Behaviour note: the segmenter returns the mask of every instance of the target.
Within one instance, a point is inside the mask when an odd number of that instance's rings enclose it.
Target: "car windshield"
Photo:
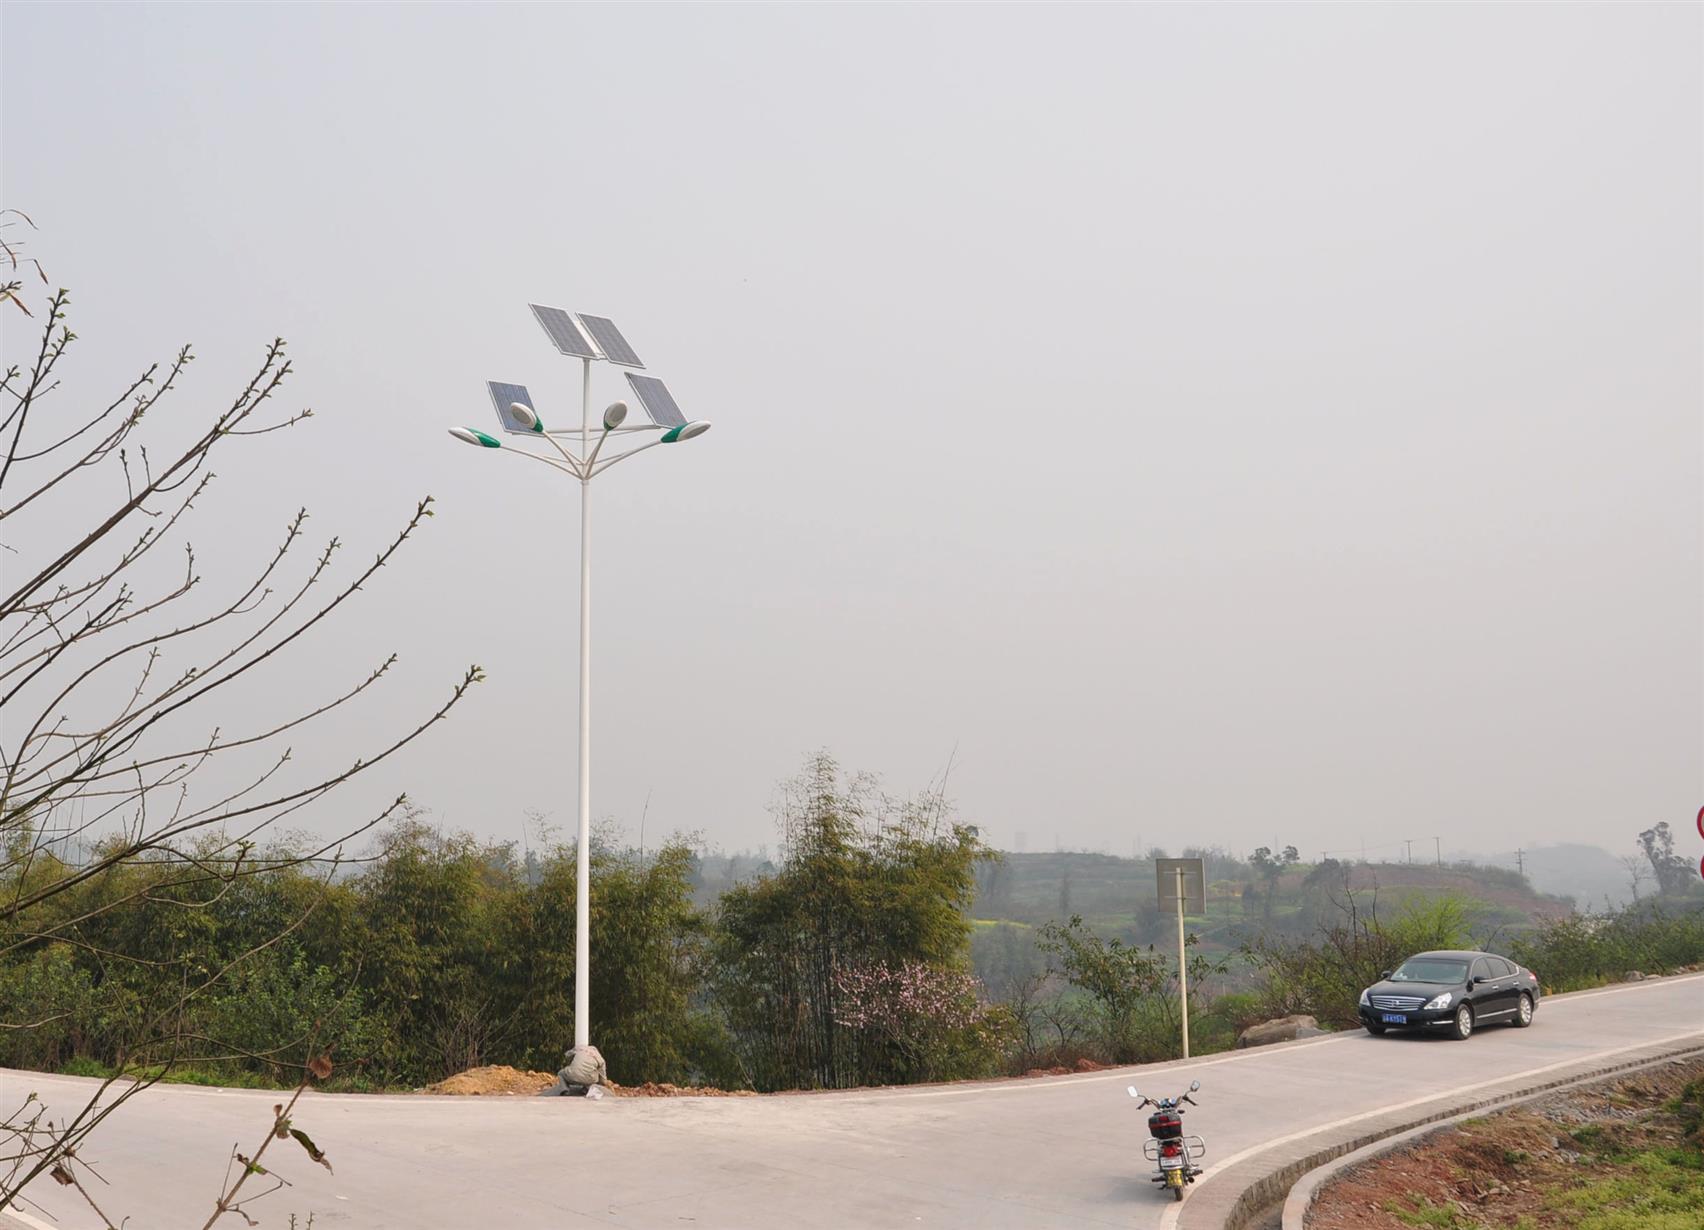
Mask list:
[[[1409,981],[1438,984],[1459,983],[1465,980],[1467,966],[1465,961],[1434,958],[1418,958],[1404,962],[1391,976],[1391,981]]]

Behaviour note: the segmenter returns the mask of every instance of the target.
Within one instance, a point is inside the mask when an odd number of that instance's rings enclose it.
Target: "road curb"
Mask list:
[[[1586,1059],[1537,1085],[1516,1084],[1518,1076],[1464,1100],[1433,1099],[1434,1109],[1422,1111],[1397,1110],[1336,1132],[1330,1127],[1285,1145],[1277,1144],[1215,1176],[1225,1185],[1218,1191],[1197,1191],[1180,1208],[1175,1230],[1242,1230],[1254,1216],[1279,1202],[1307,1173],[1348,1154],[1387,1142],[1399,1135],[1488,1108],[1501,1107],[1570,1085],[1678,1057],[1704,1053],[1704,1030],[1680,1039],[1625,1048],[1611,1061]]]
[[[1400,1132],[1341,1155],[1305,1173],[1290,1190],[1283,1208],[1281,1230],[1304,1230],[1307,1216],[1321,1189],[1346,1169],[1449,1130],[1467,1120],[1482,1117],[1481,1109],[1476,1108]],[[1573,1089],[1594,1084],[1635,1071],[1704,1056],[1704,1042],[1696,1048],[1668,1053],[1626,1064],[1507,1099],[1496,1106],[1494,1113],[1499,1113]]]

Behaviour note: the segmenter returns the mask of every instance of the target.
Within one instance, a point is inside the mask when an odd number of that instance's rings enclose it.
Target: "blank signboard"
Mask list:
[[[1201,915],[1205,913],[1205,889],[1204,860],[1197,858],[1155,859],[1159,904],[1162,909],[1176,912],[1179,892],[1179,872],[1183,872],[1182,881],[1185,914]]]

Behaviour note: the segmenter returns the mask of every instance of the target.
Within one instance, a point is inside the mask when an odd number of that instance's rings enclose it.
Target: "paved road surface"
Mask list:
[[[520,1230],[598,1225],[630,1227],[1156,1227],[1177,1215],[1148,1182],[1139,1149],[1146,1122],[1124,1093],[1126,1084],[1169,1093],[1198,1078],[1203,1087],[1185,1123],[1208,1141],[1207,1167],[1309,1129],[1377,1109],[1530,1073],[1552,1073],[1595,1055],[1704,1033],[1704,975],[1636,984],[1546,1001],[1531,1029],[1487,1028],[1467,1042],[1352,1033],[1180,1063],[1068,1077],[899,1090],[739,1099],[478,1099],[308,1094],[295,1116],[337,1166],[333,1177],[292,1149],[278,1154],[278,1169],[296,1185],[252,1208],[268,1230],[313,1213],[315,1230],[461,1227]],[[202,1225],[209,1213],[233,1142],[248,1150],[268,1128],[274,1094],[174,1086],[146,1091],[111,1120],[85,1151],[108,1181],[109,1213],[132,1216],[130,1230]],[[0,1104],[14,1103],[32,1088],[63,1110],[81,1102],[93,1082],[0,1070]],[[99,1223],[60,1188],[37,1183],[38,1223],[79,1230]]]

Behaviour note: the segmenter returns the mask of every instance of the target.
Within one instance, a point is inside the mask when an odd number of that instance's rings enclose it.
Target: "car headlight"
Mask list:
[[[1453,993],[1446,992],[1433,998],[1423,1006],[1423,1010],[1440,1010],[1449,1007],[1453,999]]]
[[[1369,989],[1364,989],[1361,993],[1359,999],[1359,1005],[1363,1007],[1370,1007]]]

